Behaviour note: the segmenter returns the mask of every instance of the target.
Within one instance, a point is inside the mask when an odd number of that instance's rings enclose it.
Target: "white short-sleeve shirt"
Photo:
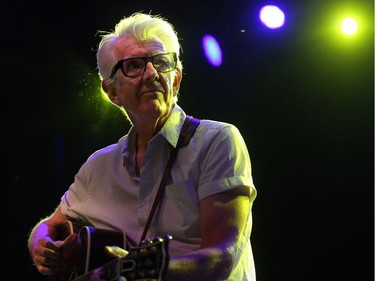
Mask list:
[[[135,174],[135,144],[136,136],[133,128],[115,144],[110,145],[93,153],[81,167],[68,191],[62,196],[60,205],[63,213],[71,217],[83,220],[95,227],[120,231],[136,243],[140,240],[167,162],[172,148],[176,146],[186,113],[176,104],[163,128],[151,139],[144,157],[139,176]],[[167,184],[164,194],[146,237],[151,239],[157,236],[162,237],[169,234],[174,238],[169,242],[169,253],[171,257],[188,253],[199,248],[201,243],[199,223],[199,200],[210,195],[243,186],[249,187],[252,201],[256,198],[256,191],[252,179],[250,159],[246,145],[238,129],[232,124],[203,119],[188,145],[180,149],[171,171],[171,177]],[[238,281],[255,280],[255,271],[250,240],[252,224],[250,213],[242,244],[235,249],[238,261],[229,280]]]

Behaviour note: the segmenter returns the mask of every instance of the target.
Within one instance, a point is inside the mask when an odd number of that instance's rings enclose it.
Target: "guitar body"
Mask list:
[[[67,265],[64,271],[48,278],[49,281],[70,281],[93,270],[110,261],[115,259],[106,254],[104,250],[105,246],[118,246],[124,249],[126,240],[121,232],[95,228],[90,226],[82,226],[72,221],[66,221],[63,225],[58,239],[63,240],[71,234],[74,233],[78,233],[79,245],[78,249],[70,251],[63,250],[63,255]]]
[[[79,267],[78,275],[86,274],[87,273],[114,259],[104,252],[105,246],[118,246],[122,248],[125,247],[123,234],[119,232],[99,229],[92,227],[85,226],[80,230],[79,235],[81,239],[82,251],[83,254],[81,258],[81,262],[83,262]]]
[[[72,233],[78,233],[78,248],[71,251],[63,250],[63,255],[66,262],[66,269],[52,276],[48,277],[48,281],[77,281],[90,280],[93,271],[99,267],[103,268],[106,273],[106,279],[113,280],[121,276],[125,277],[127,281],[147,280],[152,281],[164,280],[169,261],[168,246],[168,241],[173,238],[169,235],[164,239],[160,238],[150,241],[146,241],[139,246],[128,249],[129,253],[126,257],[120,259],[111,257],[104,251],[105,246],[117,246],[125,249],[127,245],[123,233],[115,231],[100,229],[89,226],[80,226],[71,221],[67,221],[63,226],[61,230],[59,239],[63,240]]]

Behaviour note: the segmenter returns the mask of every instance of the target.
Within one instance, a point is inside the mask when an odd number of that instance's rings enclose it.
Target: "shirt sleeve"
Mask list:
[[[205,137],[210,141],[207,144],[207,148],[202,167],[202,172],[199,181],[199,185],[198,194],[201,199],[207,196],[217,193],[233,189],[244,185],[250,189],[251,199],[255,199],[256,193],[255,187],[253,183],[250,158],[247,147],[243,138],[238,129],[234,125],[226,124],[217,129],[217,125],[214,129],[209,130],[205,133]]]
[[[89,193],[88,194],[87,186],[85,178],[85,170],[86,168],[85,163],[80,169],[78,173],[76,174],[74,182],[61,198],[60,205],[63,214],[67,215],[75,219],[85,220],[85,218],[80,214],[84,213],[84,209],[86,205]]]

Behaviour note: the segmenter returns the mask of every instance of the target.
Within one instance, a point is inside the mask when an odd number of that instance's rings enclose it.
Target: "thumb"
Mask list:
[[[74,233],[72,233],[63,241],[62,246],[65,249],[71,249],[75,248],[78,242],[78,234]]]
[[[79,253],[80,249],[80,247],[77,247],[78,243],[78,234],[74,233],[72,233],[62,242],[61,249],[62,256],[64,260],[68,262],[72,262],[74,257]]]

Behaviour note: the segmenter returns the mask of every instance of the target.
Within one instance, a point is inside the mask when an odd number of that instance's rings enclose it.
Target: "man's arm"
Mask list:
[[[69,218],[62,213],[58,207],[52,215],[40,221],[32,230],[29,237],[28,245],[31,257],[39,272],[44,275],[52,275],[59,271],[64,266],[63,261],[63,257],[60,249],[63,246],[67,248],[73,248],[77,240],[77,234],[71,234],[63,241],[55,241],[62,224]]]
[[[236,262],[236,258],[233,253],[233,249],[241,244],[240,239],[248,239],[242,235],[245,229],[251,209],[249,188],[244,187],[209,196],[200,201],[200,223],[202,238],[202,242],[201,249],[187,255],[180,257],[171,259],[170,262],[167,277],[168,281],[177,280],[181,281],[218,280],[223,280],[227,279]]]

